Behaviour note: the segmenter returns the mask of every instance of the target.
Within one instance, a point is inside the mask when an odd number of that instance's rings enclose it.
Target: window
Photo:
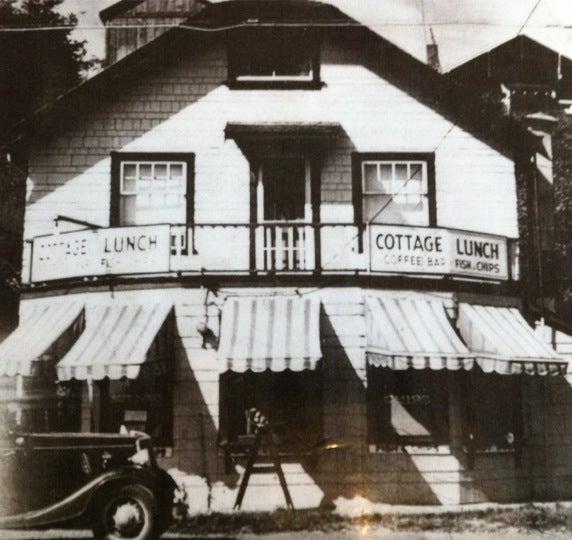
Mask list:
[[[391,450],[403,446],[420,446],[427,447],[449,444],[449,408],[447,371],[418,370],[397,371],[386,368],[369,367],[368,372],[368,443],[378,448]]]
[[[229,46],[229,77],[231,85],[243,87],[270,86],[275,85],[285,87],[319,87],[319,49],[315,39],[307,29],[297,29],[291,28],[278,30],[259,29],[255,32],[251,31],[236,32]]]
[[[129,430],[144,431],[153,437],[154,444],[159,447],[167,447],[173,445],[173,398],[174,322],[170,318],[157,335],[150,348],[146,360],[142,365],[138,375],[134,380],[124,377],[118,380],[105,379],[98,382],[101,393],[101,430],[105,432],[119,432],[122,425]]]
[[[522,378],[516,375],[501,375],[494,373],[484,373],[476,367],[468,377],[468,383],[465,394],[468,398],[466,402],[466,425],[468,429],[465,435],[465,445],[472,450],[484,452],[505,451],[514,450],[520,447],[522,442],[522,401],[520,389]]]
[[[323,432],[322,378],[320,372],[307,370],[300,372],[275,372],[267,371],[260,373],[247,372],[243,373],[227,372],[220,377],[221,436],[229,442],[235,442],[239,436],[248,433],[248,428],[245,412],[254,406],[267,417],[279,439],[279,446],[282,451],[304,451],[322,442]]]
[[[194,163],[193,154],[135,154],[113,153],[112,158],[112,226],[123,225],[138,225],[167,223],[172,224],[183,224],[192,222],[193,173]]]
[[[418,226],[435,226],[434,178],[433,155],[423,154],[381,154],[355,154],[353,166],[354,170],[354,203],[356,207],[356,222],[366,223],[400,224]]]

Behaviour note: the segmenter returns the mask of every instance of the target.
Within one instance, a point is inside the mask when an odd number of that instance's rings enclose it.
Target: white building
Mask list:
[[[517,173],[527,174],[530,152],[526,135],[508,120],[497,119],[430,69],[329,5],[303,1],[240,0],[206,7],[182,27],[168,31],[60,99],[20,129],[30,146],[20,327],[0,346],[2,386],[14,394],[13,416],[28,430],[118,430],[121,425],[148,430],[163,449],[162,464],[187,482],[194,509],[226,510],[233,506],[242,470],[228,456],[232,443],[249,430],[244,411],[256,406],[275,424],[284,454],[286,478],[295,507],[310,507],[356,496],[383,503],[440,504],[561,498],[572,495],[570,392],[566,361],[542,341],[521,315],[521,289],[518,270]],[[285,504],[278,480],[271,474],[257,476],[246,491],[243,509],[271,509]]]

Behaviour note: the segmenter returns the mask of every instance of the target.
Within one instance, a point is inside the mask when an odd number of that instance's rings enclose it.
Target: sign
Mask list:
[[[450,274],[480,278],[503,280],[508,280],[508,263],[507,242],[505,238],[468,232],[433,228],[419,228],[395,226],[370,225],[370,271],[378,272],[432,274],[446,275]]]
[[[68,232],[33,239],[32,256],[31,281],[34,282],[82,276],[98,276],[110,274],[157,273],[168,272],[170,268],[170,225],[152,225],[145,226],[92,229]]]

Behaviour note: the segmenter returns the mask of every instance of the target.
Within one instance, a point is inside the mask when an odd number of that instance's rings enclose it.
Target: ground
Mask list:
[[[408,509],[398,513],[390,512],[367,515],[352,516],[320,511],[307,511],[289,512],[284,510],[271,513],[253,514],[244,513],[203,515],[194,517],[173,527],[163,538],[195,538],[237,538],[248,540],[322,540],[329,539],[340,540],[385,538],[395,540],[506,540],[506,538],[532,540],[567,540],[572,538],[572,503],[559,504],[491,506],[468,510],[464,507],[449,511],[437,508],[423,511]],[[46,531],[0,531],[0,539],[26,540],[37,539],[69,539],[92,538],[88,530],[51,529]]]

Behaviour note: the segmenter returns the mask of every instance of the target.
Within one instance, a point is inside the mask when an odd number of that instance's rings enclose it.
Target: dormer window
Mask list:
[[[250,29],[238,32],[232,37],[229,43],[229,84],[234,88],[319,88],[320,84],[319,73],[319,48],[315,38],[307,29],[289,28],[280,30],[272,29]]]

